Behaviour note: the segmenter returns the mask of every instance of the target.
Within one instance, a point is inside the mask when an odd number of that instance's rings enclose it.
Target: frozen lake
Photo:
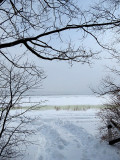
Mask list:
[[[95,96],[91,95],[58,95],[56,96],[26,96],[21,100],[22,104],[22,106],[27,106],[35,104],[40,103],[40,105],[44,105],[57,106],[74,105],[101,105],[105,103],[105,98]]]

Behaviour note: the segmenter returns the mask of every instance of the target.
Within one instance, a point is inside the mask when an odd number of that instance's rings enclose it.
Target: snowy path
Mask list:
[[[37,146],[33,145],[29,146],[26,155],[24,156],[24,160],[119,160],[120,158],[120,154],[119,150],[115,147],[114,146],[110,146],[106,143],[104,142],[100,142],[100,140],[98,136],[98,132],[97,128],[100,124],[99,120],[95,115],[96,111],[94,110],[90,110],[86,111],[41,111],[39,112],[40,120],[37,121],[32,123],[32,127],[36,128],[37,132],[35,136],[31,137],[37,141]]]

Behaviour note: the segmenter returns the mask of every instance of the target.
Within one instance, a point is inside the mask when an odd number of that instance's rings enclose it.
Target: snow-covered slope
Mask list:
[[[100,137],[98,132],[98,128],[100,125],[100,121],[98,117],[96,117],[96,114],[97,110],[89,109],[91,110],[83,111],[53,111],[55,110],[47,111],[32,111],[31,116],[39,115],[40,119],[36,121],[33,122],[30,127],[36,129],[36,135],[29,137],[30,139],[35,141],[38,145],[29,145],[24,156],[23,160],[119,160],[120,158],[120,151],[114,146],[110,146],[105,142],[101,142]]]

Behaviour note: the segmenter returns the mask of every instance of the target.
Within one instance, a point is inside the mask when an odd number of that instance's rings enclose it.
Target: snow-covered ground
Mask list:
[[[92,95],[61,95],[57,96],[26,96],[21,100],[22,106],[27,106],[36,104],[40,102],[41,102],[41,105],[48,105],[57,106],[72,105],[100,105],[106,102],[106,99],[101,97],[97,97]]]
[[[32,123],[29,127],[36,129],[36,134],[31,137],[28,137],[32,140],[34,140],[37,145],[32,144],[28,146],[23,158],[23,160],[119,160],[120,158],[120,150],[115,146],[109,146],[107,142],[101,142],[99,134],[98,129],[101,124],[99,118],[95,114],[99,111],[94,109],[90,109],[86,111],[57,111],[53,110],[39,111],[32,111],[29,116],[35,116],[39,115],[40,119],[37,120],[32,122]],[[17,160],[19,160],[18,157]]]

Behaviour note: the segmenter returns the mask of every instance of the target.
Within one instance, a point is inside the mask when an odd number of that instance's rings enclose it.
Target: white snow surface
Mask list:
[[[73,105],[100,105],[104,103],[105,103],[105,98],[101,97],[97,97],[92,95],[59,95],[57,96],[25,96],[21,101],[21,102],[23,106],[27,106],[36,104],[40,102],[41,105],[47,105],[56,106],[60,105],[58,106]]]
[[[94,109],[90,109],[86,111],[62,111],[64,110],[58,111],[53,110],[39,111],[33,111],[28,114],[32,117],[33,116],[37,116],[41,117],[37,120],[33,121],[31,125],[29,127],[34,129],[36,130],[36,134],[30,137],[28,137],[36,143],[37,144],[32,144],[27,147],[26,151],[22,160],[120,160],[120,150],[116,147],[118,146],[111,146],[106,142],[102,142],[99,135],[98,128],[100,127],[101,123],[99,119],[96,114],[99,111]],[[21,160],[17,158],[16,160]]]

